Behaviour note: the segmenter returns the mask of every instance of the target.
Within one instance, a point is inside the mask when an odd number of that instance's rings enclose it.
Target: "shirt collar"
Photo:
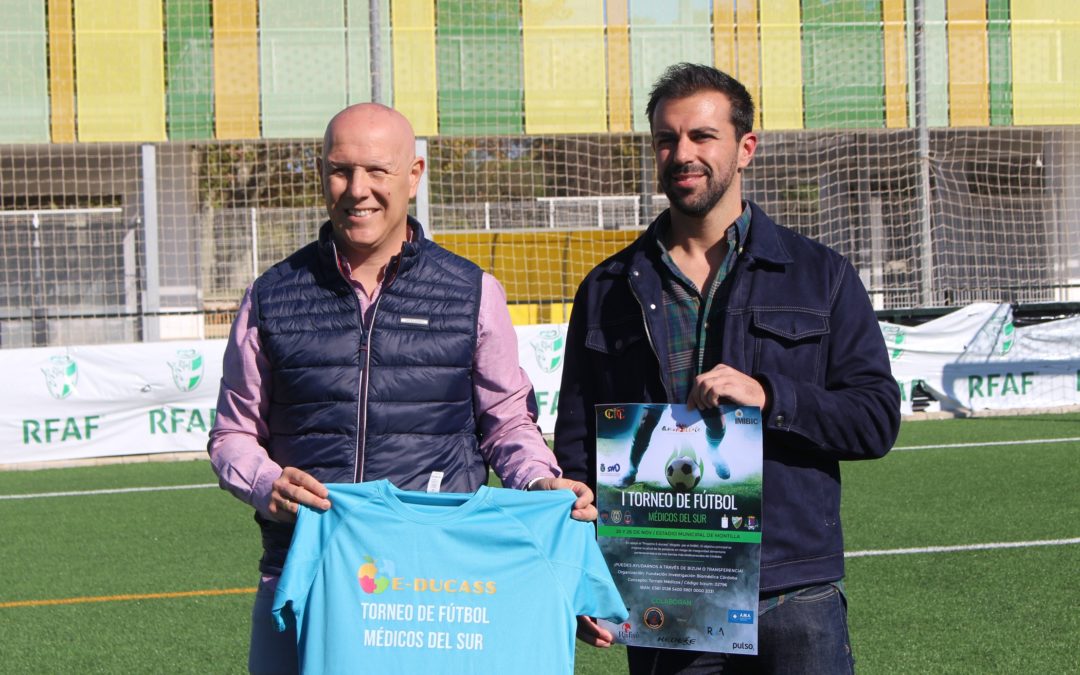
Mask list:
[[[725,237],[730,241],[734,236],[735,249],[737,254],[741,254],[747,239],[747,234],[751,223],[752,211],[749,203],[745,199],[742,203],[743,209],[741,213],[725,231]],[[665,235],[671,226],[670,218],[664,218],[655,232],[656,241],[662,254],[668,254],[668,250],[663,241]]]
[[[346,256],[338,248],[335,241],[334,248],[337,255],[337,261],[339,270],[345,279],[352,281],[351,272],[351,267]],[[412,223],[407,223],[407,238],[406,243],[412,243],[416,238],[416,233]],[[397,267],[396,262],[400,257],[400,253],[393,257],[387,267],[395,271]],[[384,284],[386,281],[386,276],[392,276],[384,273]]]

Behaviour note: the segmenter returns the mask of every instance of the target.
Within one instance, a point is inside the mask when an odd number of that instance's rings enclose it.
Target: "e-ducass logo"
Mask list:
[[[553,373],[560,367],[564,353],[565,337],[561,329],[548,329],[540,331],[530,343],[533,349],[536,361],[541,370],[546,373]]]
[[[367,594],[381,594],[389,587],[390,581],[389,577],[379,574],[380,570],[375,561],[371,556],[364,556],[364,563],[359,567],[357,575],[361,589]],[[390,568],[387,570],[392,574],[393,563],[389,561],[383,561],[384,567]]]
[[[198,350],[192,349],[177,350],[177,357],[175,362],[171,361],[167,362],[171,370],[174,383],[178,390],[182,392],[189,392],[195,390],[202,381],[204,372],[204,360],[202,355]]]
[[[386,591],[407,591],[429,593],[493,595],[497,592],[496,582],[492,580],[485,580],[420,576],[409,578],[397,575],[394,562],[384,558],[378,560],[369,555],[364,555],[357,572],[357,578],[362,591],[367,595],[380,594]]]
[[[42,369],[50,395],[55,399],[60,400],[68,398],[75,390],[78,380],[78,364],[70,355],[58,355],[50,357],[48,363]]]

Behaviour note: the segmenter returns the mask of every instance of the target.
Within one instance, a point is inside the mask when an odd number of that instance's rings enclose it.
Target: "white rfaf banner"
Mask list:
[[[882,322],[881,327],[890,355],[892,371],[901,388],[903,414],[912,413],[911,392],[919,382],[936,399],[928,410],[963,411],[1027,409],[1046,409],[1080,405],[1080,316],[1019,328],[1014,328],[1011,307],[1007,304],[977,303],[913,328]]]
[[[198,450],[204,448],[214,419],[225,340],[168,342],[81,347],[0,350],[0,370],[10,383],[0,394],[0,464]]]
[[[9,385],[0,392],[0,464],[203,450],[213,423],[225,339],[82,347],[0,350],[0,365]],[[916,327],[881,323],[893,371],[902,391],[902,413],[912,413],[911,391],[918,382],[936,398],[929,410],[1041,409],[1080,405],[1080,317],[1014,329],[1009,304],[975,304]],[[520,363],[534,385],[541,429],[546,435],[553,432],[558,403],[566,328],[565,323],[517,327]]]

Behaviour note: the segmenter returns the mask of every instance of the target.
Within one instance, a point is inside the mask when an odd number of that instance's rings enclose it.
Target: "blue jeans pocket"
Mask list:
[[[790,602],[809,603],[821,601],[835,595],[840,595],[839,590],[831,584],[825,584],[817,586],[809,587],[791,599]]]
[[[848,632],[846,601],[839,589],[829,583],[809,588],[784,602],[763,616],[760,626],[763,659],[771,665],[766,670],[776,673],[851,674],[854,666]]]

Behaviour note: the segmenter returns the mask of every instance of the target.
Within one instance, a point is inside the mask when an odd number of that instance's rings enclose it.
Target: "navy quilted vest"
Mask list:
[[[433,472],[441,472],[443,492],[473,492],[487,480],[487,468],[479,452],[473,404],[472,366],[474,358],[482,272],[476,265],[425,239],[420,224],[410,218],[415,240],[405,245],[396,276],[381,291],[376,303],[370,334],[365,336],[356,293],[338,271],[329,222],[321,227],[319,239],[268,270],[253,286],[253,299],[262,347],[271,365],[272,382],[268,416],[270,457],[282,466],[300,467],[323,482],[356,482],[386,478],[402,489],[424,490]],[[280,573],[293,527],[257,518],[263,531],[264,556],[260,567],[264,573]]]

